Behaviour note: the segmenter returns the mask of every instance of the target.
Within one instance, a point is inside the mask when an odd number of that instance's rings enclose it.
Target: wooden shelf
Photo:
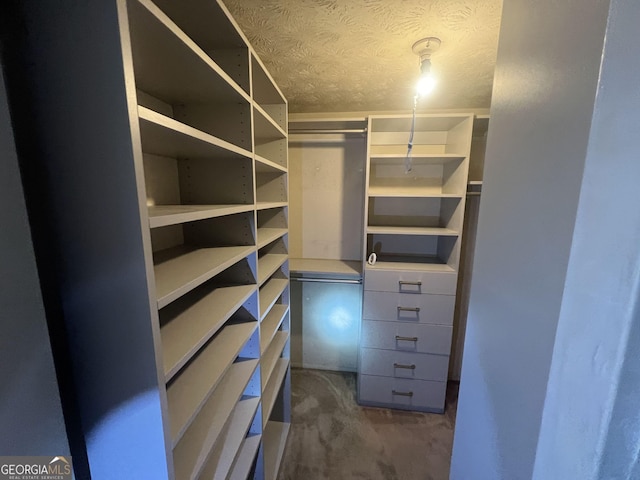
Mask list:
[[[433,198],[462,198],[464,193],[457,194],[443,193],[438,189],[434,188],[416,187],[388,186],[369,186],[368,193],[368,197],[410,197]]]
[[[462,155],[441,153],[434,153],[432,154],[424,153],[422,154],[412,154],[411,159],[413,165],[439,165],[451,162],[462,161],[466,158]],[[394,165],[404,165],[406,157],[406,152],[404,155],[396,154],[387,154],[381,153],[379,154],[372,154],[370,157],[371,164]]]
[[[263,428],[264,428],[271,414],[279,391],[289,366],[289,359],[283,358],[278,358],[272,373],[263,391],[262,400]]]
[[[285,291],[289,283],[288,279],[279,279],[273,278],[259,289],[260,319],[263,320],[280,295]]]
[[[142,150],[146,153],[175,158],[226,158],[230,159],[239,158],[251,158],[251,152],[226,141],[168,117],[143,106],[139,104],[138,111],[141,132]]]
[[[254,108],[257,115],[254,113],[254,119],[256,140],[260,140],[262,142],[282,139],[287,137],[287,133],[283,129],[276,121],[272,119],[270,115],[258,104],[254,103]]]
[[[257,322],[247,322],[238,324],[226,325],[183,371],[178,374],[167,388],[167,395],[169,410],[171,438],[175,446],[220,380],[237,356],[244,345],[258,326]]]
[[[277,362],[283,351],[285,345],[289,337],[289,331],[278,331],[274,336],[269,346],[261,358],[261,367],[262,389],[264,391]]]
[[[169,381],[189,360],[220,328],[256,290],[256,285],[241,285],[216,288],[206,296],[187,308],[178,312],[174,316],[171,311],[167,312],[171,318],[169,322],[161,327],[161,334],[165,380]],[[172,309],[174,303],[165,308]]]
[[[263,442],[265,446],[264,455],[265,480],[276,480],[283,456],[290,427],[289,423],[278,422],[269,420],[263,434]]]
[[[173,453],[176,478],[193,478],[203,469],[208,454],[216,444],[244,390],[259,363],[258,359],[250,359],[233,363],[192,424],[178,443],[174,447]]]
[[[260,328],[260,346],[261,354],[264,354],[282,323],[289,309],[289,305],[282,304],[280,305],[274,305],[262,322]]]
[[[288,207],[288,202],[284,202],[280,201],[276,202],[268,202],[264,201],[266,202],[257,202],[256,205],[256,210],[260,210],[271,209],[275,208]]]
[[[182,246],[159,252],[154,256],[154,267],[158,307],[161,308],[203,283],[250,254],[255,251],[255,247],[248,246],[197,248]]]
[[[243,442],[230,474],[229,480],[245,480],[247,479],[254,462],[262,439],[262,435],[257,434],[255,435],[249,435]]]
[[[129,19],[131,27],[131,42],[137,87],[169,104],[181,104],[192,103],[197,104],[216,103],[231,104],[244,102],[250,104],[250,98],[226,73],[167,16],[149,0],[129,2]]]
[[[367,234],[380,234],[403,235],[414,235],[437,236],[459,236],[458,232],[454,230],[446,228],[430,227],[409,227],[387,226],[368,226],[366,230]]]
[[[209,458],[200,478],[219,480],[225,480],[229,473],[237,456],[253,420],[260,401],[259,397],[251,397],[240,401],[234,410],[224,432],[224,441],[217,442]]]
[[[322,259],[290,258],[289,262],[290,266],[290,272],[295,272],[303,275],[308,274],[335,275],[348,277],[361,278],[362,268],[362,262],[358,261]]]
[[[258,259],[258,284],[261,285],[267,280],[286,262],[288,258],[288,254],[266,254]]]
[[[377,261],[375,265],[365,265],[365,270],[406,270],[430,272],[451,272],[456,273],[455,269],[448,265],[440,263],[420,263],[417,261],[396,261]]]
[[[469,114],[463,113],[459,114],[420,114],[416,115],[415,124],[415,132],[428,131],[433,131],[437,132],[448,131],[452,129],[469,118]],[[372,132],[409,132],[411,129],[412,119],[411,115],[400,115],[372,115],[369,117],[372,123]]]
[[[287,167],[267,159],[261,156],[256,154],[255,157],[256,162],[255,164],[256,172],[265,173],[278,172],[287,173]]]
[[[282,237],[288,233],[288,228],[273,228],[259,227],[257,230],[257,248],[259,249],[265,246],[281,237]]]
[[[156,205],[148,207],[149,221],[150,228],[155,228],[217,217],[253,211],[254,205]]]

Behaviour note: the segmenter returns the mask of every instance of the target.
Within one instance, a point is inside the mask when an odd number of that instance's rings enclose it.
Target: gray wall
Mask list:
[[[638,406],[640,387],[640,237],[640,156],[638,146],[640,127],[640,59],[637,46],[637,29],[640,22],[640,4],[635,0],[612,0],[601,72],[580,196],[580,200],[554,351],[541,431],[539,438],[534,478],[540,480],[640,479],[640,413]]]
[[[471,292],[451,474],[452,480],[497,479],[515,480],[532,478],[552,355],[570,253],[595,97],[609,1],[505,0],[491,112],[473,277]]]
[[[19,172],[2,71],[0,66],[0,387],[0,455],[70,455],[47,326]]]

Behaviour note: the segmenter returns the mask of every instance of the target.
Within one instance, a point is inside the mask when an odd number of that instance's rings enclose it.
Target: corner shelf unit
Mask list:
[[[125,455],[134,455],[149,478],[276,479],[290,422],[287,101],[221,0],[115,0],[107,2],[74,2],[62,16],[53,14],[47,24],[34,22],[83,59],[82,75],[69,74],[68,84],[60,87],[56,101],[79,108],[91,79],[99,83],[103,75],[109,77],[94,114],[104,131],[74,116],[74,128],[85,133],[60,135],[53,142],[61,152],[67,144],[82,156],[56,154],[51,162],[75,179],[94,186],[109,181],[109,204],[103,203],[103,220],[95,237],[114,244],[138,243],[139,248],[126,250],[127,274],[141,264],[145,273],[134,290],[117,283],[99,249],[72,268],[104,283],[105,297],[83,300],[84,318],[92,318],[95,311],[112,309],[112,321],[99,326],[71,325],[79,340],[87,342],[81,367],[94,377],[79,392],[81,411],[92,411],[90,396],[96,391],[121,391],[122,385],[155,398],[153,406],[132,403],[129,420],[138,440]],[[87,454],[94,477],[110,476],[122,454],[109,450],[115,437],[93,433]],[[88,235],[86,228],[74,216],[89,210],[94,192],[76,185],[58,198],[80,206],[71,213],[57,212],[55,220]],[[113,147],[109,166],[97,163],[103,149]],[[43,0],[43,11],[56,11],[56,1]],[[95,26],[65,20],[69,17],[94,20]],[[126,309],[129,304],[141,302],[151,309]],[[104,349],[123,360],[104,361]],[[89,427],[100,417],[81,418]],[[95,265],[101,265],[105,273],[97,275]],[[133,363],[130,375],[123,362]],[[86,44],[76,44],[78,38],[87,38]],[[106,467],[104,457],[116,462]]]
[[[370,116],[368,130],[364,230],[363,235],[364,267],[364,297],[358,382],[358,399],[361,404],[396,408],[439,412],[443,410],[460,253],[473,121],[473,114],[425,114],[416,116],[412,155],[407,159],[407,147],[413,119],[410,115]],[[376,261],[366,263],[374,253]]]

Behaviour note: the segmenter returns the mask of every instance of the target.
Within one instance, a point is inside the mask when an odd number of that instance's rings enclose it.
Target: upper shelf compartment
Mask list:
[[[155,0],[156,4],[205,52],[232,77],[237,84],[248,94],[250,93],[249,66],[249,49],[246,39],[224,5],[220,2],[215,0]]]
[[[246,92],[199,46],[166,15],[149,0],[128,1],[134,71],[139,103],[151,109],[245,149],[251,151],[250,100]]]
[[[287,127],[287,103],[283,95],[258,57],[252,54],[252,80],[253,90],[252,95],[254,100],[275,123],[282,131],[286,131]]]
[[[463,157],[468,157],[471,130],[473,126],[473,116],[468,114],[460,114],[440,115],[425,114],[416,116],[413,143],[413,155],[418,156],[425,154],[450,154]],[[388,154],[399,155],[406,154],[413,118],[409,115],[398,115],[396,116],[371,116],[369,128],[370,142],[370,157]]]

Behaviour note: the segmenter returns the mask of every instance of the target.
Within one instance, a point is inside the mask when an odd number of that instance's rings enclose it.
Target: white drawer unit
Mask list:
[[[391,322],[363,320],[361,335],[361,348],[373,348],[420,353],[429,353],[441,355],[449,355],[452,332],[452,327],[448,326],[417,324],[417,325],[401,322]]]
[[[446,382],[448,370],[449,357],[445,355],[419,354],[399,351],[385,350],[366,348],[361,348],[360,370],[361,374],[392,377]]]
[[[422,294],[455,295],[457,279],[457,274],[453,271],[440,271],[436,272],[403,270],[379,270],[375,268],[365,268],[364,289],[368,291],[389,292],[393,292],[413,294]]]
[[[473,114],[420,114],[416,115],[373,115],[368,118],[367,153],[363,241],[364,278],[363,309],[359,358],[358,402],[365,405],[443,412],[453,327],[473,122]],[[408,138],[414,138],[411,158],[406,157]]]
[[[446,392],[446,382],[439,382],[411,379],[398,378],[360,374],[358,380],[361,402],[368,405],[393,408],[441,413],[444,411],[444,403]]]
[[[394,320],[415,323],[446,325],[452,325],[455,302],[455,295],[434,295],[428,294],[420,295],[389,292],[382,292],[364,291],[363,318],[370,320]]]

